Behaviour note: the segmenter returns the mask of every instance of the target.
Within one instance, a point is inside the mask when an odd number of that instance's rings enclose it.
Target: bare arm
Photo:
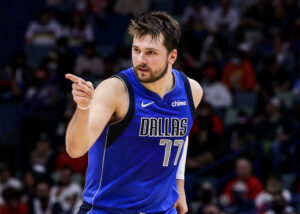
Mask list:
[[[184,186],[184,170],[181,168],[185,167],[186,154],[187,153],[184,154],[182,155],[179,167],[182,169],[177,169],[180,171],[180,175],[177,171],[177,177],[176,181],[179,195],[179,197],[177,201],[174,206],[177,210],[179,214],[183,214],[188,212],[188,208],[186,200],[186,196]],[[195,109],[198,106],[201,100],[203,95],[203,91],[199,83],[192,79],[189,79],[189,80],[191,87]],[[186,147],[184,148],[186,153],[188,138],[187,141],[185,143]]]
[[[123,93],[124,87],[120,80],[116,78],[107,79],[100,84],[94,91],[91,84],[76,76],[69,74],[65,77],[74,82],[72,92],[74,101],[76,102],[78,107],[75,112],[68,126],[66,136],[66,150],[69,155],[74,158],[84,155],[90,148],[96,140],[98,138],[116,110],[118,106],[118,100],[120,97],[120,93]]]
[[[198,82],[194,80],[189,78],[189,80],[192,92],[193,99],[195,107],[196,109],[198,105],[199,105],[201,100],[203,96],[203,92],[202,88]]]

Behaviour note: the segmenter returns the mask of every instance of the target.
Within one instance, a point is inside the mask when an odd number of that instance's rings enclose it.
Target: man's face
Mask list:
[[[36,190],[36,194],[39,199],[42,200],[46,200],[49,196],[50,187],[49,186],[47,183],[40,183],[38,184],[37,185]]]
[[[282,190],[282,186],[281,182],[275,179],[269,179],[267,182],[266,190],[270,193],[273,194],[280,193]]]
[[[139,80],[144,83],[149,83],[154,82],[162,78],[167,72],[170,66],[175,62],[177,55],[177,50],[172,50],[169,54],[163,43],[164,41],[164,37],[161,33],[157,39],[153,39],[151,35],[146,35],[139,38],[135,36],[133,40],[132,51],[132,57],[133,67],[136,75]]]
[[[249,162],[245,160],[239,160],[236,164],[236,173],[239,178],[243,180],[249,178],[251,175],[251,166]]]
[[[69,169],[62,169],[60,172],[60,180],[63,185],[67,185],[71,182],[72,178],[72,171]]]

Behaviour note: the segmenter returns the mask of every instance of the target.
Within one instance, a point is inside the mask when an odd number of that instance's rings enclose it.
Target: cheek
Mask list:
[[[135,66],[139,64],[138,61],[137,57],[133,55],[132,56],[132,62],[133,66]]]
[[[154,66],[157,67],[161,67],[165,66],[165,64],[167,61],[167,59],[160,56],[155,56],[157,57],[152,57],[150,61],[149,59],[149,65],[150,63]]]

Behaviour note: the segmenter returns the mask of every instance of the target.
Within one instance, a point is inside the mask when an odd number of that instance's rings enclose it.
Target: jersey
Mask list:
[[[176,174],[183,149],[185,140],[192,126],[195,113],[195,109],[189,82],[185,74],[174,69],[172,71],[175,81],[174,88],[162,98],[157,94],[144,87],[135,75],[132,67],[117,74],[115,77],[120,78],[126,86],[129,98],[129,107],[126,115],[120,121],[107,125],[100,136],[89,150],[88,157],[89,157],[85,188],[83,198],[85,202],[87,213],[157,213],[164,212],[173,207],[178,198],[176,180]]]

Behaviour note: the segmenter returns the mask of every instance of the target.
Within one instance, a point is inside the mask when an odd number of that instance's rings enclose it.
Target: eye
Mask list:
[[[154,51],[149,51],[147,52],[149,55],[153,55],[157,53]]]
[[[137,48],[133,48],[133,51],[137,53],[140,53],[140,50]]]

